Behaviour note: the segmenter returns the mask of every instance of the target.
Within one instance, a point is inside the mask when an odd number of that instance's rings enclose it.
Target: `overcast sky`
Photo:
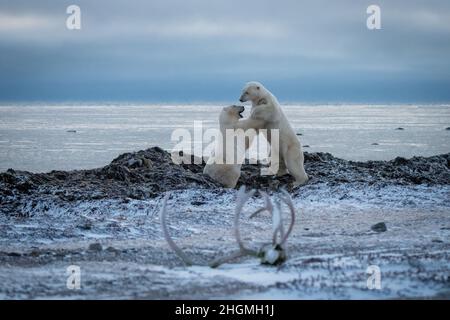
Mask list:
[[[450,0],[388,0],[267,1],[263,0],[216,1],[212,0],[91,0],[87,1],[41,0],[0,0],[0,101],[93,101],[166,102],[237,102],[243,83],[253,80],[262,82],[284,102],[450,102]],[[66,7],[75,3],[81,7],[82,30],[67,30],[66,25]],[[371,3],[381,6],[382,30],[368,30],[366,26],[367,8]]]

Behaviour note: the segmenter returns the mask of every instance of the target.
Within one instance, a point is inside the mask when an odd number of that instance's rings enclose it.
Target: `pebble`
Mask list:
[[[98,243],[92,243],[90,244],[88,249],[91,251],[102,251],[103,248],[101,244],[97,242]]]
[[[380,222],[376,224],[371,226],[371,230],[375,231],[376,232],[383,232],[387,231],[387,228],[385,223],[384,222]]]

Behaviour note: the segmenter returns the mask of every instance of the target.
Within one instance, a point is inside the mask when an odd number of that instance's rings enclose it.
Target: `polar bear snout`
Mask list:
[[[243,118],[242,114],[245,110],[245,107],[243,106],[236,106],[238,110],[239,117],[242,118]]]
[[[231,105],[233,112],[235,112],[238,116],[239,118],[243,118],[242,114],[245,110],[245,107],[243,106],[233,105],[232,107]]]

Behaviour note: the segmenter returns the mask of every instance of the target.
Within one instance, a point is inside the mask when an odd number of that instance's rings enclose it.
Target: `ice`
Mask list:
[[[135,151],[154,145],[170,150],[176,145],[170,140],[172,131],[176,128],[185,128],[193,132],[193,121],[203,121],[204,130],[216,126],[221,105],[54,105],[50,106],[24,105],[13,106],[3,105],[0,109],[0,172],[10,168],[41,172],[53,170],[67,170],[92,168],[104,166],[121,153]],[[304,151],[317,152],[328,152],[338,157],[351,160],[388,160],[397,157],[427,156],[450,152],[449,140],[450,131],[444,129],[450,126],[450,106],[437,105],[282,105],[295,131],[302,134],[300,138],[303,145],[309,145]],[[68,133],[67,130],[76,130],[76,133]],[[406,130],[394,130],[400,126]],[[249,106],[247,109],[245,115],[249,114]]]

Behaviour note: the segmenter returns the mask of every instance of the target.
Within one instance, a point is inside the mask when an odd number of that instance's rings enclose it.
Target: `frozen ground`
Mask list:
[[[146,199],[116,199],[78,200],[71,203],[47,201],[30,209],[31,215],[0,215],[0,299],[7,299],[89,298],[190,299],[204,298],[239,299],[262,299],[409,298],[450,298],[450,185],[362,185],[358,183],[345,183],[338,185],[315,183],[293,191],[298,218],[289,246],[290,259],[280,268],[261,266],[256,259],[248,258],[213,269],[201,266],[185,267],[169,249],[162,236],[158,213],[162,195]],[[231,233],[235,190],[203,190],[192,188],[186,190],[170,191],[169,212],[170,231],[178,244],[200,264],[237,248]],[[256,245],[269,240],[271,219],[262,215],[252,220],[243,219],[245,240]],[[77,264],[81,269],[81,290],[68,290],[66,267]],[[381,290],[369,290],[366,285],[368,276],[365,271],[369,265],[377,265],[381,270]],[[370,226],[383,221],[387,227],[387,232],[373,232]],[[254,198],[247,205],[247,212],[262,204],[262,199]]]

